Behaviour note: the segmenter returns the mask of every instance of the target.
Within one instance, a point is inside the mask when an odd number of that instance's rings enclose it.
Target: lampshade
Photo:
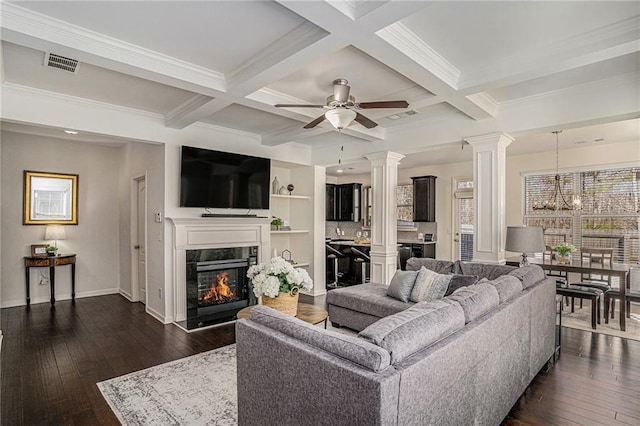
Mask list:
[[[341,129],[345,128],[350,125],[352,121],[356,118],[356,112],[352,110],[344,108],[338,108],[329,110],[325,114],[325,118],[337,129]]]
[[[66,239],[65,228],[61,225],[47,225],[45,230],[45,234],[44,239],[47,240],[62,240]]]
[[[545,248],[543,233],[543,228],[536,226],[508,226],[506,237],[505,250],[510,251],[522,252],[522,258],[520,264],[521,267],[529,264],[527,253],[543,252]]]
[[[537,253],[545,251],[545,246],[542,227],[536,226],[508,226],[506,237],[505,250],[509,251],[525,253]]]

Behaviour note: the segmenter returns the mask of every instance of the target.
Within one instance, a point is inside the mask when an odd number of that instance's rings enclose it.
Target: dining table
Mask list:
[[[544,271],[556,271],[565,273],[586,274],[601,274],[619,278],[620,296],[619,323],[621,331],[626,331],[626,293],[630,283],[630,275],[631,265],[622,263],[610,262],[593,262],[587,258],[579,256],[571,259],[570,263],[559,263],[548,256],[528,256],[529,263],[539,265]],[[521,256],[506,258],[506,265],[518,266],[521,260]]]

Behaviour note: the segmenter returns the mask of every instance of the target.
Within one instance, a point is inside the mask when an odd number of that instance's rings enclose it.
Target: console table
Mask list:
[[[76,254],[61,254],[56,256],[36,257],[28,256],[24,257],[26,277],[26,302],[28,307],[30,304],[30,268],[35,267],[48,267],[50,272],[49,276],[50,282],[50,301],[51,305],[55,305],[55,268],[58,266],[71,265],[71,290],[72,300],[75,300],[75,272]]]

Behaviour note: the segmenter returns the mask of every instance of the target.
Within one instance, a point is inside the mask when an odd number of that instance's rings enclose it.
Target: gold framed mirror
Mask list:
[[[78,225],[77,213],[78,209],[78,175],[30,171],[24,171],[24,194],[23,225],[32,225],[60,224],[69,225]]]

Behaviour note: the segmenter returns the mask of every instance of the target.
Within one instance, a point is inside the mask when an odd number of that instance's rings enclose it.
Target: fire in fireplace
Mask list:
[[[187,328],[192,329],[233,319],[238,311],[257,302],[255,297],[250,289],[250,284],[246,274],[249,267],[257,262],[257,247],[187,250],[187,257],[186,279],[187,285]]]
[[[240,300],[236,292],[237,283],[230,283],[229,278],[230,271],[225,270],[223,272],[215,274],[215,278],[213,279],[208,287],[205,285],[199,288],[199,306],[209,306],[233,302]]]

